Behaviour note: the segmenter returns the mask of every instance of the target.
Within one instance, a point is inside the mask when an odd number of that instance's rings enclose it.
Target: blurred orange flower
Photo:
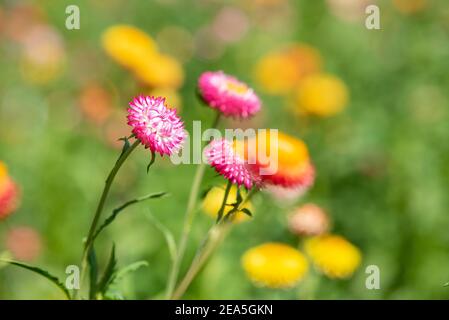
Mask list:
[[[400,12],[407,15],[415,14],[424,10],[428,7],[428,0],[393,0],[393,3],[396,9]]]
[[[260,172],[264,168],[276,168],[275,172],[270,172],[270,174],[264,174],[261,176],[263,185],[276,185],[288,188],[308,188],[314,183],[314,167],[311,161],[306,144],[301,140],[278,131],[277,138],[271,136],[270,129],[257,134],[255,138],[251,139],[246,143],[235,142],[236,153],[244,154],[245,159],[248,159],[250,165]],[[272,154],[273,150],[277,155]],[[271,143],[275,144],[273,147]]]
[[[6,165],[0,161],[0,220],[5,219],[17,209],[19,205],[20,198],[20,194],[19,189],[17,185],[11,178],[8,173]]]
[[[112,112],[110,95],[103,87],[98,84],[92,83],[83,88],[80,95],[79,100],[79,105],[82,112],[86,117],[89,120],[96,124],[101,124],[105,122]]]

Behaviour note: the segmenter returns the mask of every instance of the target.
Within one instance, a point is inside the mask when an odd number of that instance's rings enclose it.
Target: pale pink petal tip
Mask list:
[[[145,96],[141,95],[132,100],[129,104],[127,120],[129,125],[133,128],[132,131],[138,140],[153,152],[161,153],[159,155],[172,155],[180,150],[185,138],[184,124],[177,114],[176,109],[167,108],[164,97]]]
[[[258,185],[260,181],[257,176],[252,173],[247,166],[244,160],[233,151],[232,143],[224,139],[219,139],[217,140],[213,140],[206,148],[204,152],[208,162],[216,171],[234,184],[239,186],[243,185],[248,189],[252,188],[254,185]]]
[[[200,77],[198,83],[199,91],[203,100],[211,107],[220,111],[224,115],[239,118],[247,118],[253,115],[259,111],[261,107],[261,103],[259,98],[252,89],[245,84],[234,77],[226,74],[221,71],[213,72],[204,72]]]

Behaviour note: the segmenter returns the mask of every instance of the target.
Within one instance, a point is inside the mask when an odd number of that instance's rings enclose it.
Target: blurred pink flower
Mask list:
[[[312,203],[308,203],[300,207],[294,209],[289,216],[288,220],[288,224],[290,231],[294,234],[301,236],[318,236],[328,232],[330,224],[329,218],[327,214],[323,209],[316,205]]]
[[[167,108],[164,97],[143,96],[142,95],[135,98],[129,103],[128,114],[128,124],[133,127],[133,133],[139,141],[153,152],[157,152],[163,155],[170,155],[177,152],[180,149],[185,138],[184,125],[177,113],[176,109]]]
[[[253,185],[259,183],[258,177],[249,170],[243,158],[238,155],[235,151],[232,143],[225,139],[219,139],[217,140],[213,140],[206,148],[204,152],[210,165],[219,173],[234,184],[243,185],[248,189],[252,188]]]
[[[216,72],[206,72],[201,75],[198,82],[199,90],[203,100],[211,107],[218,110],[226,116],[245,118],[252,116],[259,111],[261,107],[261,103],[258,97],[251,88],[244,83],[231,76],[227,75],[221,71]]]
[[[41,252],[42,246],[41,238],[38,232],[32,228],[24,226],[12,228],[6,235],[6,247],[11,253],[14,259],[25,261],[31,261],[37,258]]]
[[[233,43],[238,41],[244,37],[247,32],[249,28],[249,21],[247,16],[241,9],[234,7],[226,7],[221,9],[215,18],[212,25],[212,29],[217,38],[226,43]]]

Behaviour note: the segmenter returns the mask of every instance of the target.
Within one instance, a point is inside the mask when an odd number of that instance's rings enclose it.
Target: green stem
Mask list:
[[[206,263],[214,252],[225,238],[231,229],[232,225],[232,218],[227,220],[223,220],[219,223],[214,225],[207,234],[206,237],[200,246],[195,257],[186,274],[175,291],[172,298],[177,299],[181,298],[192,282],[198,273]],[[248,192],[248,193],[239,206],[238,211],[251,199],[258,190],[254,188]],[[227,202],[229,191],[226,191],[225,195],[219,212],[223,210]]]
[[[106,180],[104,188],[101,196],[93,219],[88,233],[84,247],[81,266],[81,285],[83,282],[87,265],[87,261],[88,255],[90,250],[93,245],[95,232],[104,207],[105,202],[107,198],[112,184],[117,173],[125,161],[135,148],[140,144],[140,140],[136,140],[133,144],[120,155],[114,166],[108,176]]]
[[[177,282],[181,264],[183,257],[184,257],[191,229],[195,216],[196,210],[196,206],[201,185],[206,168],[206,163],[201,162],[198,166],[195,174],[186,209],[184,222],[181,237],[179,242],[177,254],[173,263],[172,266],[167,284],[166,297],[168,299],[172,296]],[[212,124],[211,128],[217,128],[220,118],[220,112],[217,112]]]
[[[221,206],[217,214],[217,222],[218,224],[221,220],[223,216],[226,206],[231,188],[232,188],[232,182],[230,181],[228,181],[225,191],[225,192]]]
[[[226,236],[230,229],[232,222],[223,222],[225,223],[216,224],[208,231],[207,241],[200,252],[197,254],[187,272],[174,293],[172,299],[176,300],[181,298],[192,282],[198,273],[202,268],[208,260],[214,251],[215,251]]]

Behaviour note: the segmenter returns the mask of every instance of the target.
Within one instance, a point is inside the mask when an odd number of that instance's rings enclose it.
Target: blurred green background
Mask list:
[[[145,90],[129,73],[108,58],[101,46],[101,34],[109,26],[122,23],[136,26],[151,35],[167,53],[175,55],[183,64],[186,79],[179,91],[182,101],[181,114],[189,130],[193,120],[202,120],[204,125],[213,119],[213,111],[198,104],[195,94],[197,77],[205,70],[223,70],[253,85],[265,104],[258,126],[276,128],[303,139],[308,144],[317,172],[316,184],[297,204],[313,201],[327,209],[334,223],[333,232],[344,236],[361,249],[363,260],[358,272],[349,280],[322,279],[315,297],[325,299],[361,299],[448,298],[449,288],[442,287],[449,279],[449,111],[449,8],[446,1],[429,0],[417,11],[406,10],[392,1],[353,1],[356,5],[374,3],[381,8],[381,30],[368,30],[365,26],[365,12],[356,11],[355,17],[344,15],[337,1],[250,0],[236,1],[203,0],[105,1],[76,1],[81,13],[81,30],[67,30],[65,8],[74,1],[3,1],[0,6],[0,160],[7,164],[11,175],[22,189],[21,208],[0,225],[0,252],[6,249],[4,239],[8,231],[18,226],[32,227],[40,235],[41,247],[33,262],[63,278],[66,265],[79,264],[83,238],[86,234],[105,178],[120,151],[114,140],[127,134],[125,111],[130,98]],[[107,205],[107,212],[130,198],[156,191],[170,191],[171,197],[136,205],[120,216],[97,242],[97,251],[103,267],[111,245],[115,241],[120,267],[138,260],[147,260],[150,267],[140,269],[121,282],[124,296],[131,299],[147,299],[160,295],[166,284],[169,257],[163,237],[146,216],[150,212],[179,237],[195,165],[174,166],[166,159],[157,162],[147,176],[145,169],[150,154],[140,147],[119,174]],[[347,84],[351,100],[343,113],[327,118],[291,116],[283,98],[264,94],[253,77],[255,63],[267,53],[293,42],[305,43],[318,49],[324,59],[324,71],[337,75]],[[289,290],[273,290],[254,287],[246,278],[240,264],[240,257],[246,249],[267,241],[278,241],[297,246],[298,239],[287,231],[286,218],[289,207],[278,205],[263,194],[255,198],[256,214],[252,221],[238,225],[193,284],[185,297],[195,299],[295,299],[301,296],[301,287]],[[28,34],[35,21],[50,27],[58,38],[59,52],[49,61],[61,61],[48,79],[39,70],[37,82],[22,59],[21,37]],[[0,299],[53,299],[62,297],[53,286],[34,274],[10,266],[0,269]],[[216,17],[230,8],[244,24],[234,37],[223,42],[216,33]],[[86,88],[100,88],[92,95],[107,107],[107,116],[93,119],[80,107]],[[192,257],[195,247],[213,221],[208,216],[198,214],[187,256]],[[364,267],[378,264],[381,274],[381,290],[366,290]],[[183,35],[182,50],[163,35],[174,26]],[[224,182],[209,168],[202,188]],[[31,43],[30,53],[46,57],[47,51],[34,50]],[[35,39],[37,45],[50,41],[44,37]]]

